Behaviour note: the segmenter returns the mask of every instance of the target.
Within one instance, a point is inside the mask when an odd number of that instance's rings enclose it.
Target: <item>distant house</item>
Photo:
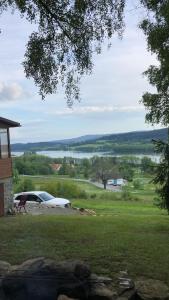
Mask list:
[[[57,171],[55,172],[59,171],[62,166],[62,164],[50,164],[51,167],[53,171]]]
[[[11,156],[10,145],[9,128],[12,127],[19,127],[20,125],[19,123],[0,117],[0,216],[2,216],[6,214],[10,208],[12,208],[13,204],[12,189],[12,161]]]
[[[122,178],[117,178],[115,179],[109,179],[107,183],[109,185],[118,186],[122,186],[126,184],[126,180]]]

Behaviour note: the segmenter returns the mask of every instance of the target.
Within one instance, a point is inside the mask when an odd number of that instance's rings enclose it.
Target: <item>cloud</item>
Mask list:
[[[136,105],[137,106],[86,106],[70,108],[67,108],[63,110],[54,111],[50,111],[50,113],[48,114],[60,116],[67,115],[82,115],[94,113],[95,114],[100,113],[119,112],[139,112],[144,111],[144,108],[141,104],[140,106]]]
[[[22,86],[17,83],[12,83],[6,84],[2,82],[0,82],[0,101],[15,101],[21,99],[23,97],[25,97],[26,93],[23,89]]]

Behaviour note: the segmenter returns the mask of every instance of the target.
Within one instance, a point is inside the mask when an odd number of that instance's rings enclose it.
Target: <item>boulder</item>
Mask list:
[[[3,276],[11,270],[11,266],[8,262],[2,261],[0,261],[0,277],[2,277]]]
[[[58,295],[60,296],[56,299],[59,300],[75,300],[76,299],[71,298],[67,297],[69,296],[63,295]],[[79,300],[77,298],[76,300]]]
[[[148,279],[144,280],[140,280],[135,282],[136,292],[137,290],[138,299],[143,300],[169,300],[169,289],[167,285],[162,282],[158,280]]]
[[[97,286],[97,287],[92,288],[90,293],[88,297],[89,300],[113,300],[117,298],[117,294],[111,290],[106,287],[101,286]]]
[[[112,283],[112,279],[111,279],[107,277],[100,277],[95,274],[91,274],[90,279],[90,284],[91,288],[88,297],[89,300],[112,300],[117,298],[117,294],[115,290],[111,287],[110,289],[110,283]]]
[[[87,280],[91,273],[89,267],[85,265],[81,262],[73,262],[57,263],[53,260],[41,258],[29,260],[17,267],[6,275],[2,282],[2,286],[4,293],[8,300],[22,300],[20,299],[29,300],[52,300],[57,298],[60,294],[65,295],[71,298],[82,299],[86,299],[90,289],[89,281]]]

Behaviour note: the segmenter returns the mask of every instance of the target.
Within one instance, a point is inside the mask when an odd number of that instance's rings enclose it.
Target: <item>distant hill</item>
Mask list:
[[[30,151],[35,149],[39,149],[37,151],[43,150],[49,147],[54,148],[52,147],[58,146],[71,145],[77,143],[82,143],[87,142],[101,138],[104,135],[95,134],[97,135],[86,135],[75,138],[59,140],[43,142],[25,143],[16,143],[11,145],[11,150],[14,151]]]
[[[167,128],[163,128],[165,129],[152,130],[148,131],[138,131],[123,133],[107,135],[109,136],[103,136],[99,139],[102,140],[110,140],[113,142],[141,142],[139,141],[149,142],[153,139],[157,139],[166,140],[167,138]]]
[[[154,152],[154,148],[152,143],[152,139],[156,139],[167,140],[167,128],[163,129],[146,131],[139,131],[123,133],[116,134],[94,135],[87,135],[75,138],[45,142],[31,143],[20,143],[12,145],[12,151],[39,151],[46,150],[44,151],[53,150],[69,150],[85,152],[108,152],[112,154],[150,154]]]

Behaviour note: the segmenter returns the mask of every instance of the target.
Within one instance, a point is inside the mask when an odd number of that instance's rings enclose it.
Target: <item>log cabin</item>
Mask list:
[[[10,144],[9,128],[14,127],[20,127],[20,124],[14,121],[10,120],[0,117],[0,216],[4,216],[9,210],[13,208],[12,184],[12,162]]]

